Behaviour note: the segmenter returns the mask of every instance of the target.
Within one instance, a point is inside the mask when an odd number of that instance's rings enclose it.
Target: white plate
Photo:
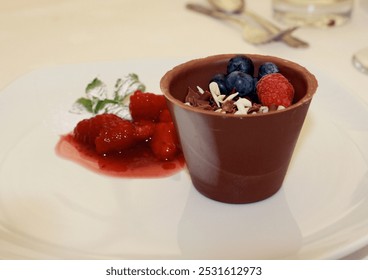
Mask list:
[[[317,73],[320,85],[318,92],[313,101],[282,189],[276,195],[262,202],[246,205],[228,205],[209,200],[198,193],[193,187],[186,170],[171,177],[160,179],[126,179],[112,178],[96,174],[74,163],[58,157],[54,150],[60,134],[70,131],[76,120],[71,120],[68,110],[73,102],[83,94],[86,84],[97,76],[110,85],[118,78],[132,72],[137,73],[150,92],[159,92],[159,80],[164,72],[179,62],[175,60],[131,60],[131,61],[63,66],[36,71],[22,77],[0,93],[0,258],[7,259],[231,259],[311,259],[340,258],[368,243],[368,115],[368,110],[345,89],[326,75]]]

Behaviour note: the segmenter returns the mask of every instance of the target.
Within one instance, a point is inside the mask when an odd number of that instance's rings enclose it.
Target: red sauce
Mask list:
[[[178,154],[174,160],[170,161],[161,161],[156,158],[147,144],[143,143],[122,153],[114,155],[103,156],[98,154],[92,149],[78,143],[70,133],[61,137],[56,147],[56,152],[59,156],[77,163],[95,172],[105,175],[128,178],[156,178],[170,176],[182,170],[185,165],[185,162],[182,154]]]

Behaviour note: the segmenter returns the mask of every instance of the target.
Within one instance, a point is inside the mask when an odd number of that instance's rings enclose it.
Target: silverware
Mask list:
[[[245,1],[243,0],[208,0],[209,3],[216,9],[221,12],[228,14],[235,14],[240,15],[242,14],[248,17],[268,31],[272,34],[277,34],[282,30],[277,25],[255,13],[246,8]],[[290,33],[288,33],[283,36],[279,39],[288,45],[295,48],[305,48],[309,46],[308,43],[294,36]]]
[[[188,3],[186,6],[187,9],[204,14],[217,19],[225,20],[230,21],[237,24],[241,26],[243,39],[250,43],[255,44],[255,45],[268,43],[272,41],[279,40],[284,36],[291,33],[299,27],[293,27],[278,31],[277,33],[270,33],[262,29],[251,26],[248,22],[233,15],[220,12],[216,10],[211,9],[201,5],[197,4]]]

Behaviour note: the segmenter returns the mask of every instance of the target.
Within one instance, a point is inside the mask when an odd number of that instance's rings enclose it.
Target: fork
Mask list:
[[[297,26],[289,28],[283,30],[279,29],[276,33],[275,31],[271,33],[266,31],[262,29],[256,28],[252,26],[246,21],[232,15],[223,13],[206,7],[198,4],[187,3],[186,7],[187,9],[207,15],[217,19],[226,20],[231,21],[241,26],[243,39],[255,45],[268,43],[272,41],[279,40],[283,38],[298,28]]]
[[[271,33],[276,33],[280,32],[281,29],[270,21],[253,12],[246,10],[247,11],[243,11],[243,14],[254,20],[257,23],[265,29],[269,31]],[[304,48],[309,47],[309,43],[298,38],[289,33],[284,35],[281,39],[283,42],[292,47],[297,48]]]

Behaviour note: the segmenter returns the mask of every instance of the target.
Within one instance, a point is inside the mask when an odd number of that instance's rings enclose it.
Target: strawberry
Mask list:
[[[130,103],[129,107],[131,115],[134,121],[145,120],[157,121],[162,110],[167,108],[165,97],[162,95],[158,95],[151,93],[144,93],[140,91],[136,91],[130,98]]]
[[[257,86],[257,91],[260,102],[265,106],[277,106],[281,105],[285,107],[289,107],[292,103],[294,96],[294,88],[292,84],[288,81],[286,77],[279,73],[273,73],[264,76],[258,81]]]
[[[110,153],[119,152],[131,148],[135,143],[134,132],[135,132],[133,124],[129,121],[121,119],[122,120],[116,123],[113,123],[102,128],[99,134],[95,140],[95,145],[97,153],[102,154],[106,154]]]
[[[156,124],[155,128],[150,144],[151,149],[155,156],[157,158],[161,160],[170,160],[174,159],[177,153],[179,148],[179,144],[175,128],[173,122],[162,122]]]
[[[149,120],[142,120],[133,123],[135,131],[134,134],[136,140],[139,141],[149,141],[152,136],[154,132],[155,128],[155,123]]]
[[[131,96],[130,107],[133,121],[129,121],[112,114],[102,114],[82,121],[78,123],[74,130],[74,135],[75,139],[83,144],[92,146],[98,154],[105,155],[116,153],[132,148],[137,142],[143,142],[150,147],[156,158],[160,160],[173,160],[177,153],[179,148],[178,140],[170,113],[166,105],[165,98],[161,95],[157,95],[150,93],[144,93],[137,91]]]
[[[112,114],[102,114],[96,116],[89,119],[85,119],[79,122],[74,129],[74,136],[79,142],[94,146],[96,137],[98,136],[102,128],[109,126],[113,126],[122,119]]]
[[[102,154],[119,151],[133,146],[135,140],[134,137],[134,127],[130,121],[124,120],[117,116],[112,114],[101,114],[91,118],[80,121],[76,126],[74,130],[74,136],[77,141],[94,147],[98,153]]]
[[[159,122],[172,122],[172,118],[170,113],[168,109],[163,109],[160,114],[159,117]]]
[[[95,137],[93,134],[92,130],[93,128],[91,119],[84,119],[78,123],[74,129],[74,137],[78,142],[83,143],[89,145],[94,145],[94,141]]]

